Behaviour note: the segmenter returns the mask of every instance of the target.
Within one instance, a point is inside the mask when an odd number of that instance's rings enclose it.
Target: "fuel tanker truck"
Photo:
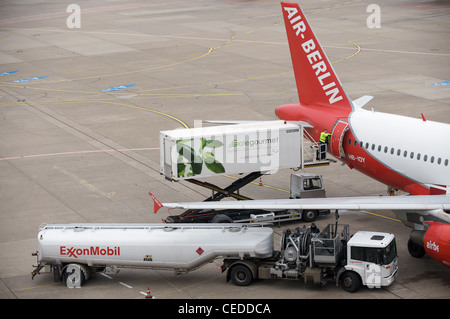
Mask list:
[[[330,281],[342,286],[346,291],[354,292],[362,285],[373,287],[389,286],[397,275],[397,254],[394,234],[360,231],[350,238],[348,225],[335,224],[329,225],[316,236],[312,234],[310,228],[300,227],[293,230],[286,229],[281,236],[280,250],[274,250],[272,228],[245,224],[185,224],[181,225],[153,224],[57,224],[41,226],[38,236],[38,251],[32,255],[37,256],[38,264],[32,274],[32,278],[44,268],[53,275],[55,281],[62,281],[70,288],[79,287],[95,273],[101,271],[111,274],[117,273],[119,268],[134,268],[170,269],[180,274],[195,270],[219,257],[223,259],[222,272],[227,271],[226,279],[239,286],[246,286],[256,279],[291,279],[323,285]]]

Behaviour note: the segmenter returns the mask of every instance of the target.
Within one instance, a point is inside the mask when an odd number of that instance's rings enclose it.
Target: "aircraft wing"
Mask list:
[[[380,196],[358,197],[320,198],[290,199],[249,200],[243,201],[223,201],[164,203],[158,207],[155,201],[155,214],[160,207],[188,209],[262,209],[269,210],[304,209],[357,210],[391,210],[395,211],[402,210],[427,211],[434,210],[450,210],[450,196],[444,195],[427,195],[422,196]]]
[[[217,124],[241,124],[256,123],[260,122],[262,123],[266,121],[260,121],[254,120],[255,121],[250,120],[248,121],[242,120],[244,121],[236,120],[227,121],[225,120],[205,120],[201,121],[204,123]],[[307,128],[313,128],[313,127],[310,123],[303,121],[287,121],[287,123],[295,124]],[[364,102],[360,102],[361,106],[358,104],[359,107],[361,107],[365,105],[368,101],[366,102],[365,103],[365,98],[369,96],[364,96],[362,97],[363,98],[357,99],[362,101],[364,98]],[[369,102],[370,100],[373,97],[369,97],[369,98]]]

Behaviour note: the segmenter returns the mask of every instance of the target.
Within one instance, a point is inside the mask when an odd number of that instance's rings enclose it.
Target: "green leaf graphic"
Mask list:
[[[223,165],[219,162],[216,161],[212,163],[205,163],[206,167],[211,171],[217,174],[224,173],[225,173],[225,169]]]
[[[206,144],[205,147],[214,148],[220,147],[224,144],[223,143],[217,140],[208,140],[207,142],[206,140]]]
[[[178,163],[177,165],[178,177],[184,177],[185,173],[186,165],[185,163]]]
[[[188,144],[192,145],[193,139],[177,140],[178,164],[177,162],[178,177],[188,176],[189,177],[201,174],[203,166],[203,162],[205,162],[206,167],[211,171],[218,174],[225,173],[225,168],[220,162],[215,159],[215,155],[210,152],[203,152],[205,148],[214,149],[223,146],[223,142],[216,140],[207,140],[202,137],[199,151],[197,154],[191,146],[187,145]],[[190,168],[190,171],[187,169]]]
[[[225,171],[224,167],[219,161],[215,160],[215,156],[213,153],[209,152],[205,152],[203,155],[203,159],[205,160],[205,164],[207,168],[211,171],[215,173],[224,173]]]

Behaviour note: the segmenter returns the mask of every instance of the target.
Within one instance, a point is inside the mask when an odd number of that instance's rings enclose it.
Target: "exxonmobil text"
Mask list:
[[[112,247],[106,246],[108,247],[91,246],[88,248],[82,248],[72,247],[60,246],[60,255],[72,257],[77,258],[80,256],[120,256],[120,247]]]

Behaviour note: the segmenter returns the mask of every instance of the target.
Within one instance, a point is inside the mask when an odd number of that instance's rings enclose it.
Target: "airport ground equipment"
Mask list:
[[[168,180],[175,181],[197,178],[205,178],[227,174],[246,174],[254,172],[268,173],[286,168],[304,168],[311,165],[328,165],[329,161],[320,159],[318,143],[303,129],[311,126],[304,122],[292,123],[279,120],[275,121],[263,121],[237,124],[160,131],[160,171]]]
[[[178,273],[184,273],[194,270],[218,257],[233,256],[237,258],[266,258],[272,255],[273,245],[272,228],[250,227],[234,224],[229,225],[217,224],[174,225],[156,224],[49,224],[41,227],[38,236],[38,245],[39,249],[36,253],[38,264],[32,274],[33,278],[44,267],[53,273],[55,281],[63,280],[69,287],[78,287],[92,275],[99,271],[105,270],[109,273],[114,273],[120,268],[134,268],[171,269]]]
[[[322,285],[330,280],[342,285],[345,290],[352,292],[357,290],[360,285],[375,287],[387,286],[393,282],[397,274],[397,256],[394,236],[392,234],[372,232],[358,232],[350,239],[348,225],[342,225],[340,229],[337,224],[329,225],[315,237],[305,227],[284,231],[281,239],[280,250],[274,250],[272,228],[233,224],[196,224],[168,226],[163,224],[84,224],[46,225],[41,227],[37,238],[39,250],[32,255],[37,256],[38,264],[32,273],[32,278],[44,268],[52,274],[55,281],[62,281],[70,288],[78,288],[93,275],[100,271],[110,274],[117,273],[122,268],[172,269],[179,275],[194,270],[219,257],[223,258],[222,272],[228,270],[226,279],[231,279],[234,284],[241,286],[249,285],[254,279],[300,279]]]
[[[210,209],[206,210],[194,209],[190,209],[178,215],[170,215],[164,221],[167,223],[230,223],[234,222],[239,223],[272,222],[281,222],[297,220],[301,219],[306,222],[311,222],[316,220],[318,216],[327,215],[331,212],[327,209],[315,210],[280,210],[276,211],[260,210],[240,210],[230,209],[218,210]],[[308,173],[296,173],[290,175],[290,198],[321,198],[326,197],[326,193],[322,177],[319,175]],[[242,182],[239,180],[230,185],[227,191],[231,191],[246,181],[246,185],[254,179],[253,175],[250,178],[244,177]]]
[[[356,292],[362,284],[371,288],[389,286],[395,279],[398,272],[397,255],[395,239],[393,234],[377,232],[359,231],[350,238],[348,225],[330,224],[314,238],[310,230],[304,227],[284,231],[281,240],[280,251],[274,251],[272,258],[225,258],[221,270],[227,272],[227,279],[239,286],[247,286],[255,279],[275,279],[302,280],[306,283],[311,282],[322,286],[331,281],[337,285],[341,285],[347,292]]]
[[[238,200],[249,200],[252,199],[239,193],[240,189],[265,174],[272,174],[280,169],[291,168],[296,169],[324,165],[329,165],[329,160],[321,160],[320,145],[306,132],[305,127],[311,127],[308,123],[302,122],[270,121],[258,121],[224,125],[160,131],[160,172],[170,181],[187,181],[196,185],[210,189],[213,194],[203,201],[218,201],[226,197],[232,197]],[[225,211],[203,210],[187,210],[181,214],[168,217],[165,221],[171,223],[216,223],[274,221],[280,221],[293,220],[302,218],[306,221],[313,221],[319,214],[327,212],[309,211],[304,214],[300,211],[243,211],[229,210]],[[228,186],[223,188],[208,182],[198,180],[198,178],[207,178],[227,174],[247,174],[238,178]],[[319,194],[319,192],[310,190],[310,194]]]

